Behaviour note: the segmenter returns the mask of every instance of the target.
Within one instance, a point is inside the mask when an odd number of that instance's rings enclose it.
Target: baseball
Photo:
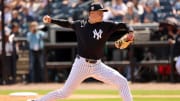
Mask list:
[[[47,15],[43,17],[43,22],[46,23],[51,23],[51,17]]]

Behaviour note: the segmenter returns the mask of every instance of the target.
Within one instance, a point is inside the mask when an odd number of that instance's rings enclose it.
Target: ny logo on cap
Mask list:
[[[98,40],[102,38],[102,33],[104,32],[100,29],[97,33],[97,30],[95,28],[93,31],[94,36],[92,37],[97,40]]]
[[[93,11],[94,10],[94,6],[90,8],[92,9],[91,10]]]

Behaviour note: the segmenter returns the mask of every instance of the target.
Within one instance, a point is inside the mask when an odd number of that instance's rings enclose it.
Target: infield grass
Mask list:
[[[180,101],[180,90],[133,90],[132,92],[134,99],[134,101]],[[85,95],[90,97],[88,99],[88,97],[81,99],[83,98],[73,98],[62,100],[57,100],[60,101],[91,101],[89,100],[98,101],[121,101],[123,100],[118,97],[118,91],[114,90],[77,90],[72,94],[81,96],[80,95],[84,96]],[[14,92],[35,92],[41,95],[47,94],[47,93],[51,91],[52,90],[0,90],[0,95],[7,95]],[[99,98],[93,97],[94,95],[98,96],[102,96]],[[115,96],[115,98],[108,98],[108,96]],[[105,98],[101,97],[103,96],[107,96],[105,95],[109,95]]]
[[[132,90],[132,94],[135,95],[179,95],[180,97],[180,90]],[[92,95],[90,94],[102,95],[106,95],[108,94],[113,95],[117,95],[118,93],[118,91],[116,90],[77,90],[72,94],[83,94],[81,95],[85,94],[85,95],[89,94]],[[53,90],[0,90],[0,95],[8,95],[9,93],[18,92],[35,92],[41,95],[47,94],[49,92]]]
[[[166,99],[168,98],[134,98],[134,101],[179,101],[180,99],[178,98]],[[116,98],[109,99],[111,98],[107,99],[94,99],[91,101],[122,101],[122,99]],[[70,100],[66,99],[68,100],[57,100],[60,101],[90,101],[90,99],[68,99]]]

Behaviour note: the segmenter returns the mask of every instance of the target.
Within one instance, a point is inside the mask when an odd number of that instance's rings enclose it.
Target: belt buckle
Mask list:
[[[85,58],[85,61],[88,63],[95,64],[97,61],[98,60],[90,59]],[[78,55],[75,56],[79,59],[80,59],[80,56]]]

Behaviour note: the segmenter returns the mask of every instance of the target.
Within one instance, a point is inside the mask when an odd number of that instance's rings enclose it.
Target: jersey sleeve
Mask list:
[[[52,22],[50,23],[56,24],[63,27],[69,28],[73,28],[74,30],[74,24],[75,22],[74,21],[70,21],[62,19],[52,19]]]

